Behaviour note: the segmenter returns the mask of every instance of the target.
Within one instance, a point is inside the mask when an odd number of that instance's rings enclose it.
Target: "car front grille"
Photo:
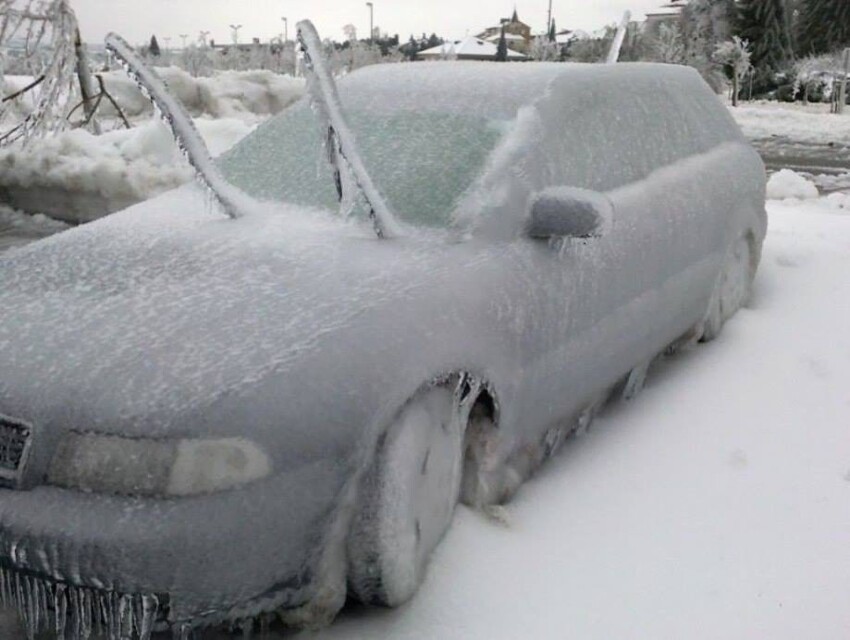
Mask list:
[[[0,487],[13,488],[17,486],[25,464],[31,437],[31,428],[23,423],[0,415]]]

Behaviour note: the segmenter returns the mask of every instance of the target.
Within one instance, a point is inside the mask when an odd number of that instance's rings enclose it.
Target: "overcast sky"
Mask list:
[[[247,41],[256,36],[266,40],[284,31],[283,15],[289,19],[288,36],[293,38],[296,21],[306,18],[313,19],[322,37],[343,40],[342,27],[348,24],[356,26],[359,37],[367,37],[370,11],[363,0],[72,0],[86,40],[100,42],[108,31],[116,31],[135,44],[147,40],[155,33],[162,46],[164,38],[170,37],[172,48],[181,43],[180,34],[189,34],[190,40],[198,38],[199,30],[210,31],[215,41],[230,42],[230,24],[241,24],[240,41]],[[512,1],[494,0],[374,0],[374,24],[390,34],[398,33],[404,41],[412,34],[433,33],[451,38],[474,34],[510,15],[514,7]],[[553,12],[558,28],[580,29],[591,31],[619,20],[625,10],[631,9],[637,19],[665,4],[664,0],[553,0]],[[529,24],[535,33],[546,28],[548,0],[526,0],[515,3],[520,19]]]

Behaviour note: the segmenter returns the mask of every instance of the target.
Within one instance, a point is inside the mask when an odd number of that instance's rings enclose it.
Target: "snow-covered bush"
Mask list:
[[[280,75],[266,70],[217,72],[209,77],[193,77],[187,72],[177,67],[157,68],[157,72],[165,81],[172,92],[193,116],[207,115],[212,117],[265,116],[276,114],[304,94],[305,84],[303,79]],[[150,101],[141,94],[136,85],[123,71],[114,71],[103,74],[105,85],[130,118],[146,115],[152,112]],[[114,109],[109,105],[101,105],[103,115],[114,115]]]
[[[824,101],[828,102],[832,99],[835,85],[843,73],[843,55],[840,51],[832,54],[817,56],[811,56],[797,60],[794,66],[795,77],[794,86],[795,96],[801,96],[804,102],[813,101],[817,102]]]

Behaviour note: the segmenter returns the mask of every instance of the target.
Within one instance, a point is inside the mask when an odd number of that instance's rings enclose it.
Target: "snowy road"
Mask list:
[[[587,436],[571,441],[507,507],[508,525],[499,525],[463,507],[436,557],[422,590],[412,603],[393,612],[350,608],[325,632],[296,636],[320,640],[413,639],[615,638],[622,639],[701,638],[846,639],[850,632],[850,333],[850,196],[834,196],[829,200],[769,204],[770,229],[752,303],[728,324],[719,340],[669,359],[651,375],[646,391],[630,404],[618,403],[603,416]]]

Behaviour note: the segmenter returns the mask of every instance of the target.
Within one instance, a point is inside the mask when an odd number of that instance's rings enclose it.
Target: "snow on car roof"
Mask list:
[[[372,65],[353,72],[338,82],[344,108],[380,112],[396,112],[400,110],[445,112],[477,115],[488,119],[513,119],[520,108],[543,97],[552,83],[560,77],[569,82],[615,84],[622,87],[624,98],[639,92],[648,82],[680,85],[684,77],[693,82],[692,70],[677,66],[647,63],[620,63],[613,65],[543,62],[498,64],[480,61],[441,61],[385,65]]]

